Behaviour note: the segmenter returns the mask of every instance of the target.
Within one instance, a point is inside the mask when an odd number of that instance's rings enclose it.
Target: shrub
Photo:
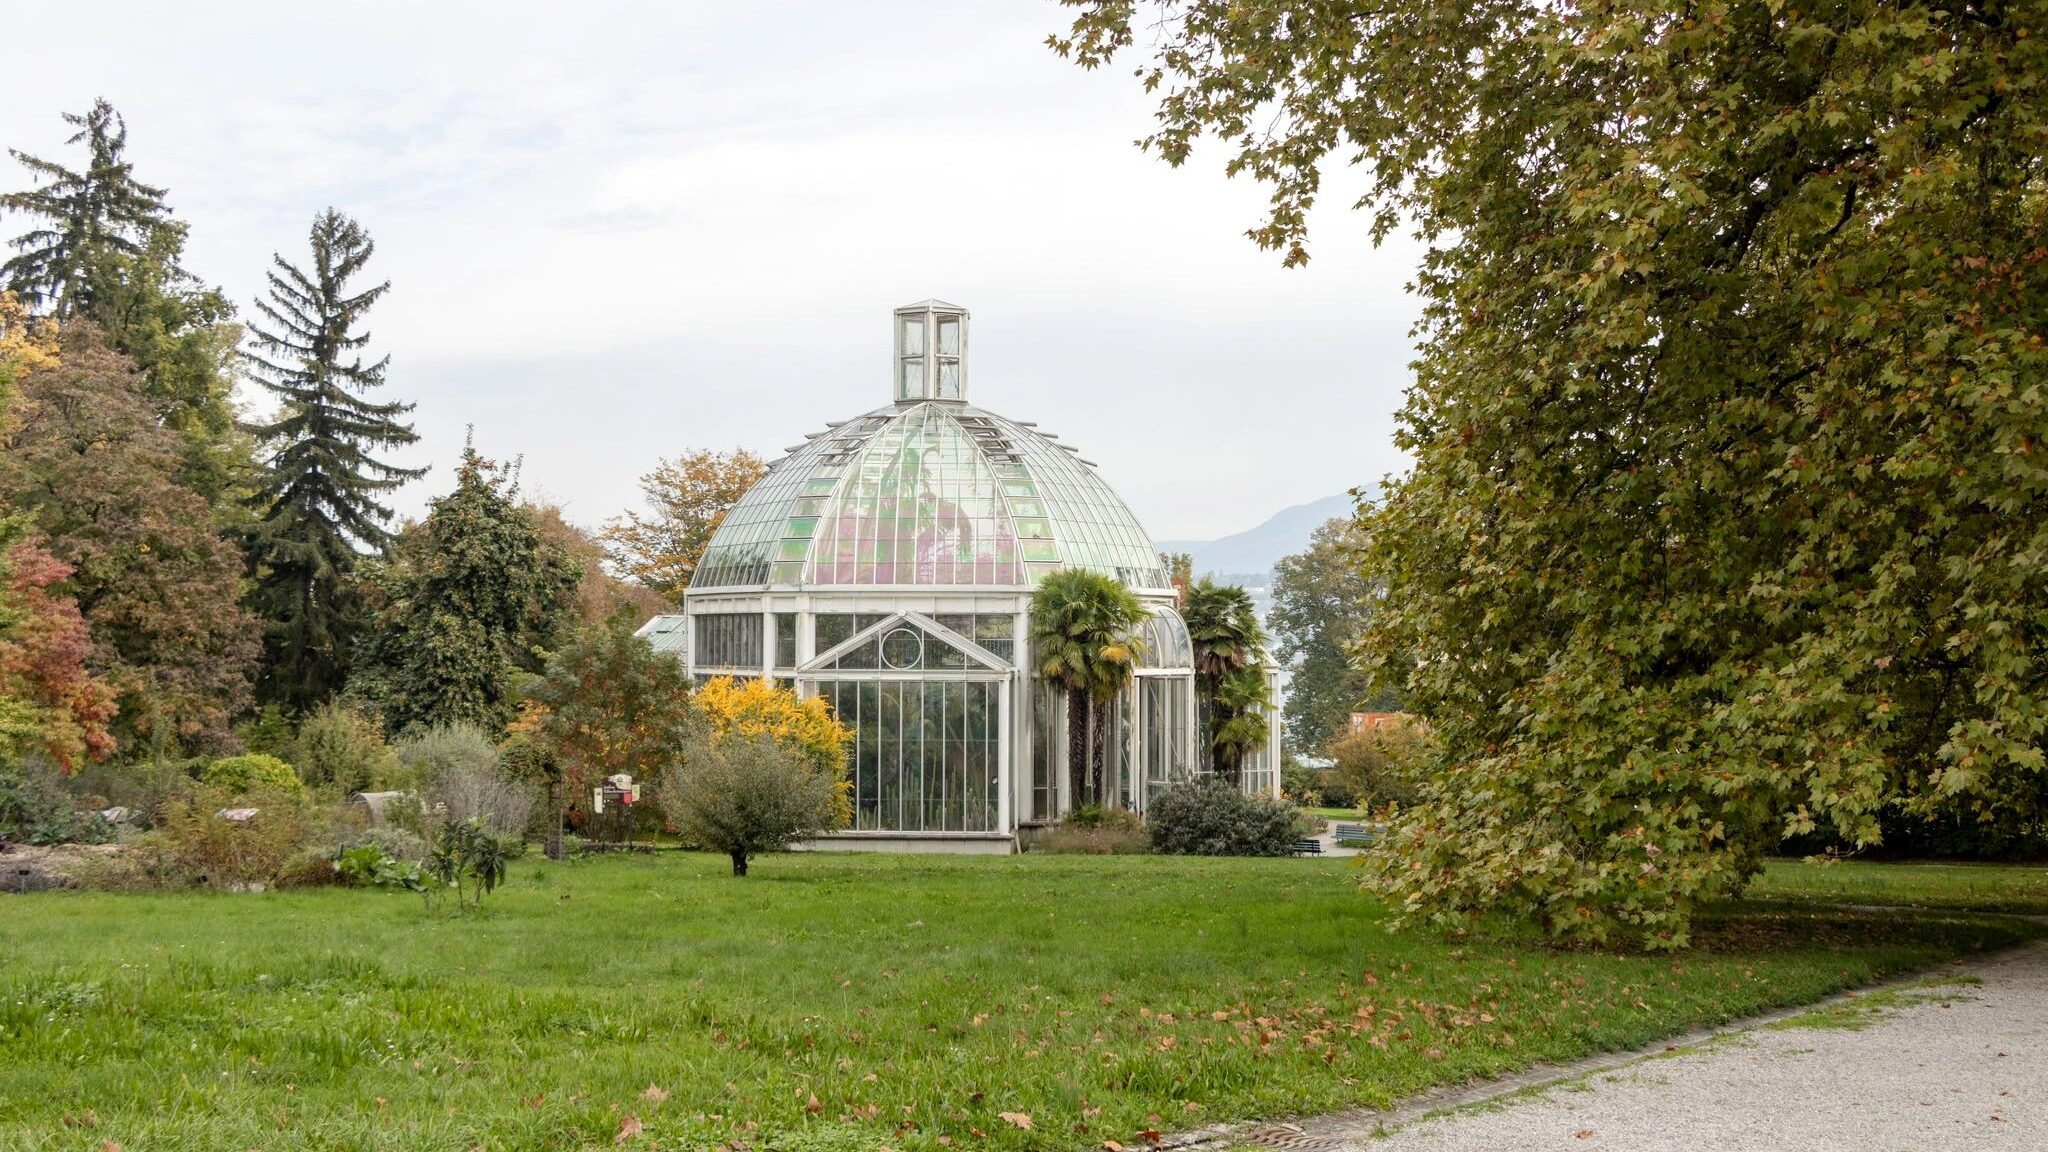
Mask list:
[[[367,843],[345,850],[335,864],[335,870],[344,883],[357,886],[378,887],[420,891],[424,880],[423,867],[420,858],[396,856],[374,843]]]
[[[397,747],[397,756],[405,771],[421,783],[430,784],[437,775],[450,769],[463,769],[497,771],[500,761],[499,752],[490,733],[480,726],[467,723],[450,723],[427,727],[401,740]]]
[[[1397,723],[1343,736],[1331,745],[1330,754],[1335,763],[1330,771],[1336,782],[1354,792],[1355,802],[1375,811],[1391,805],[1410,807],[1417,801],[1428,749],[1427,731],[1416,723]]]
[[[238,794],[210,784],[191,795],[166,802],[156,830],[141,839],[154,860],[148,867],[169,882],[182,875],[194,883],[233,888],[275,885],[286,864],[308,847],[310,836],[304,800],[294,778],[291,789],[259,788]],[[250,818],[239,820],[226,817],[230,802],[257,810]]]
[[[40,845],[67,843],[101,843],[112,838],[112,829],[94,813],[79,813],[71,796],[62,786],[54,769],[34,760],[14,767],[0,765],[0,840]]]
[[[399,760],[422,781],[429,805],[454,824],[477,820],[499,839],[523,839],[535,801],[534,788],[511,777],[501,769],[499,752],[483,729],[469,724],[436,726],[400,743]]]
[[[484,895],[505,879],[507,856],[503,843],[481,820],[473,819],[459,821],[451,819],[441,829],[433,849],[421,866],[421,890],[430,908],[441,893],[453,892],[458,910],[479,908]]]
[[[401,861],[419,861],[427,855],[429,847],[425,839],[409,830],[394,826],[374,826],[362,830],[350,838],[344,845],[343,854],[362,848],[372,849],[382,856]]]
[[[854,734],[835,717],[823,698],[803,699],[791,690],[766,680],[718,677],[699,687],[691,697],[692,707],[708,721],[717,738],[743,741],[766,735],[816,773],[837,782],[833,797],[834,817],[830,827],[843,826],[851,817],[851,787],[846,781],[848,754]]]
[[[1174,786],[1153,799],[1147,810],[1151,849],[1162,854],[1220,856],[1288,856],[1299,836],[1296,808],[1264,797],[1249,797],[1220,778],[1209,775],[1191,783]]]
[[[345,794],[364,791],[395,790],[416,786],[417,782],[401,770],[397,753],[385,742],[380,726],[366,715],[339,702],[327,703],[306,718],[292,747],[294,762],[304,783],[317,787],[332,787]]]
[[[245,752],[274,755],[282,758],[294,754],[294,729],[290,719],[281,707],[274,703],[265,705],[256,715],[235,726],[234,733]]]
[[[1149,835],[1143,826],[1123,827],[1104,825],[1086,827],[1064,824],[1042,833],[1031,848],[1035,852],[1047,854],[1126,855],[1144,854],[1149,851]]]
[[[748,738],[711,736],[691,740],[680,765],[664,774],[658,785],[667,811],[686,840],[730,856],[734,876],[745,877],[751,855],[783,849],[793,842],[837,826],[842,795],[838,774],[815,766],[804,756],[765,733]]]
[[[1290,758],[1282,768],[1282,791],[1285,796],[1299,804],[1308,805],[1320,805],[1322,789],[1321,774],[1315,769]]]
[[[222,790],[232,798],[259,790],[276,791],[297,791],[301,786],[301,781],[291,765],[276,757],[264,754],[245,754],[214,761],[205,768],[201,776],[202,784]]]

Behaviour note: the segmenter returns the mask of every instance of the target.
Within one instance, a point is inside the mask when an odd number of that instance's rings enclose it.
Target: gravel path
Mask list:
[[[1343,1141],[1358,1152],[1489,1152],[1624,1150],[1630,1152],[2036,1152],[2048,1149],[2048,945],[2038,944],[1943,973],[1978,977],[1982,984],[1943,984],[1871,996],[1866,1007],[1824,1008],[1811,1017],[1737,1033],[1668,1056],[1650,1057],[1527,1093],[1417,1121],[1380,1138],[1354,1124],[1349,1131],[1317,1130],[1314,1121],[1301,1126],[1325,1149]]]

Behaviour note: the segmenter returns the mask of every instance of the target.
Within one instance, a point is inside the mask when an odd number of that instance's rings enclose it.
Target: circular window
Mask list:
[[[897,628],[886,635],[881,642],[881,658],[886,667],[898,670],[910,670],[919,666],[922,657],[923,639],[920,633],[910,628]]]

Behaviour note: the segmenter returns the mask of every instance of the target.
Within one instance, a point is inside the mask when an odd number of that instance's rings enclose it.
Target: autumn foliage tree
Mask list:
[[[713,534],[727,513],[766,472],[762,459],[742,449],[726,453],[704,450],[663,461],[639,481],[650,511],[646,514],[631,511],[608,522],[602,536],[610,560],[620,572],[675,603],[680,601]]]
[[[29,753],[41,754],[62,770],[73,770],[84,761],[105,758],[115,745],[107,726],[114,710],[113,692],[89,673],[90,636],[75,603],[58,588],[71,571],[37,544],[29,518],[15,512],[0,498],[0,765]],[[53,328],[33,322],[12,293],[0,292],[0,439],[10,433],[16,377],[26,370],[54,367],[56,351]]]
[[[1388,0],[1372,6],[1203,0],[1073,0],[1077,21],[1053,46],[1092,67],[1146,42],[1141,80],[1160,100],[1150,146],[1177,164],[1208,134],[1232,151],[1229,166],[1271,187],[1272,211],[1251,235],[1292,264],[1307,260],[1307,222],[1328,168],[1356,166],[1376,237],[1411,224],[1424,240],[1420,350],[1397,441],[1415,464],[1362,519],[1365,572],[1386,588],[1364,644],[1376,676],[1430,723],[1441,766],[1373,866],[1371,883],[1401,909],[1454,924],[1505,912],[1565,937],[1685,945],[1697,902],[1739,891],[1784,836],[1825,828],[1853,845],[1876,842],[1888,806],[2010,825],[2048,811],[2048,453],[2048,7],[2039,1],[1828,4]]]
[[[690,681],[681,662],[635,635],[636,618],[630,607],[620,607],[608,620],[583,628],[551,658],[512,727],[515,733],[545,743],[544,763],[554,766],[546,780],[558,830],[569,809],[598,781],[621,772],[651,783],[679,759],[692,719]]]
[[[808,771],[831,783],[834,826],[843,826],[851,817],[851,785],[848,775],[848,756],[853,740],[852,732],[834,716],[828,703],[820,697],[802,698],[793,691],[767,680],[717,677],[700,686],[692,698],[693,707],[705,721],[713,738],[746,741],[764,737],[797,758]]]
[[[32,368],[20,377],[18,411],[0,453],[0,494],[32,518],[49,554],[71,571],[49,590],[73,598],[90,631],[93,668],[120,696],[117,732],[159,748],[204,751],[231,747],[230,721],[248,704],[258,624],[236,604],[242,565],[233,548],[215,531],[208,501],[180,482],[184,461],[179,434],[163,425],[133,362],[106,347],[90,324],[67,325],[55,362]]]

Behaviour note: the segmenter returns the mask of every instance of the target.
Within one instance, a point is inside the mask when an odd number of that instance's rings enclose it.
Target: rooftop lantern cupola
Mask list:
[[[933,299],[895,309],[896,337],[896,367],[895,400],[899,403],[914,403],[928,400],[966,402],[966,355],[968,311],[960,306]]]

